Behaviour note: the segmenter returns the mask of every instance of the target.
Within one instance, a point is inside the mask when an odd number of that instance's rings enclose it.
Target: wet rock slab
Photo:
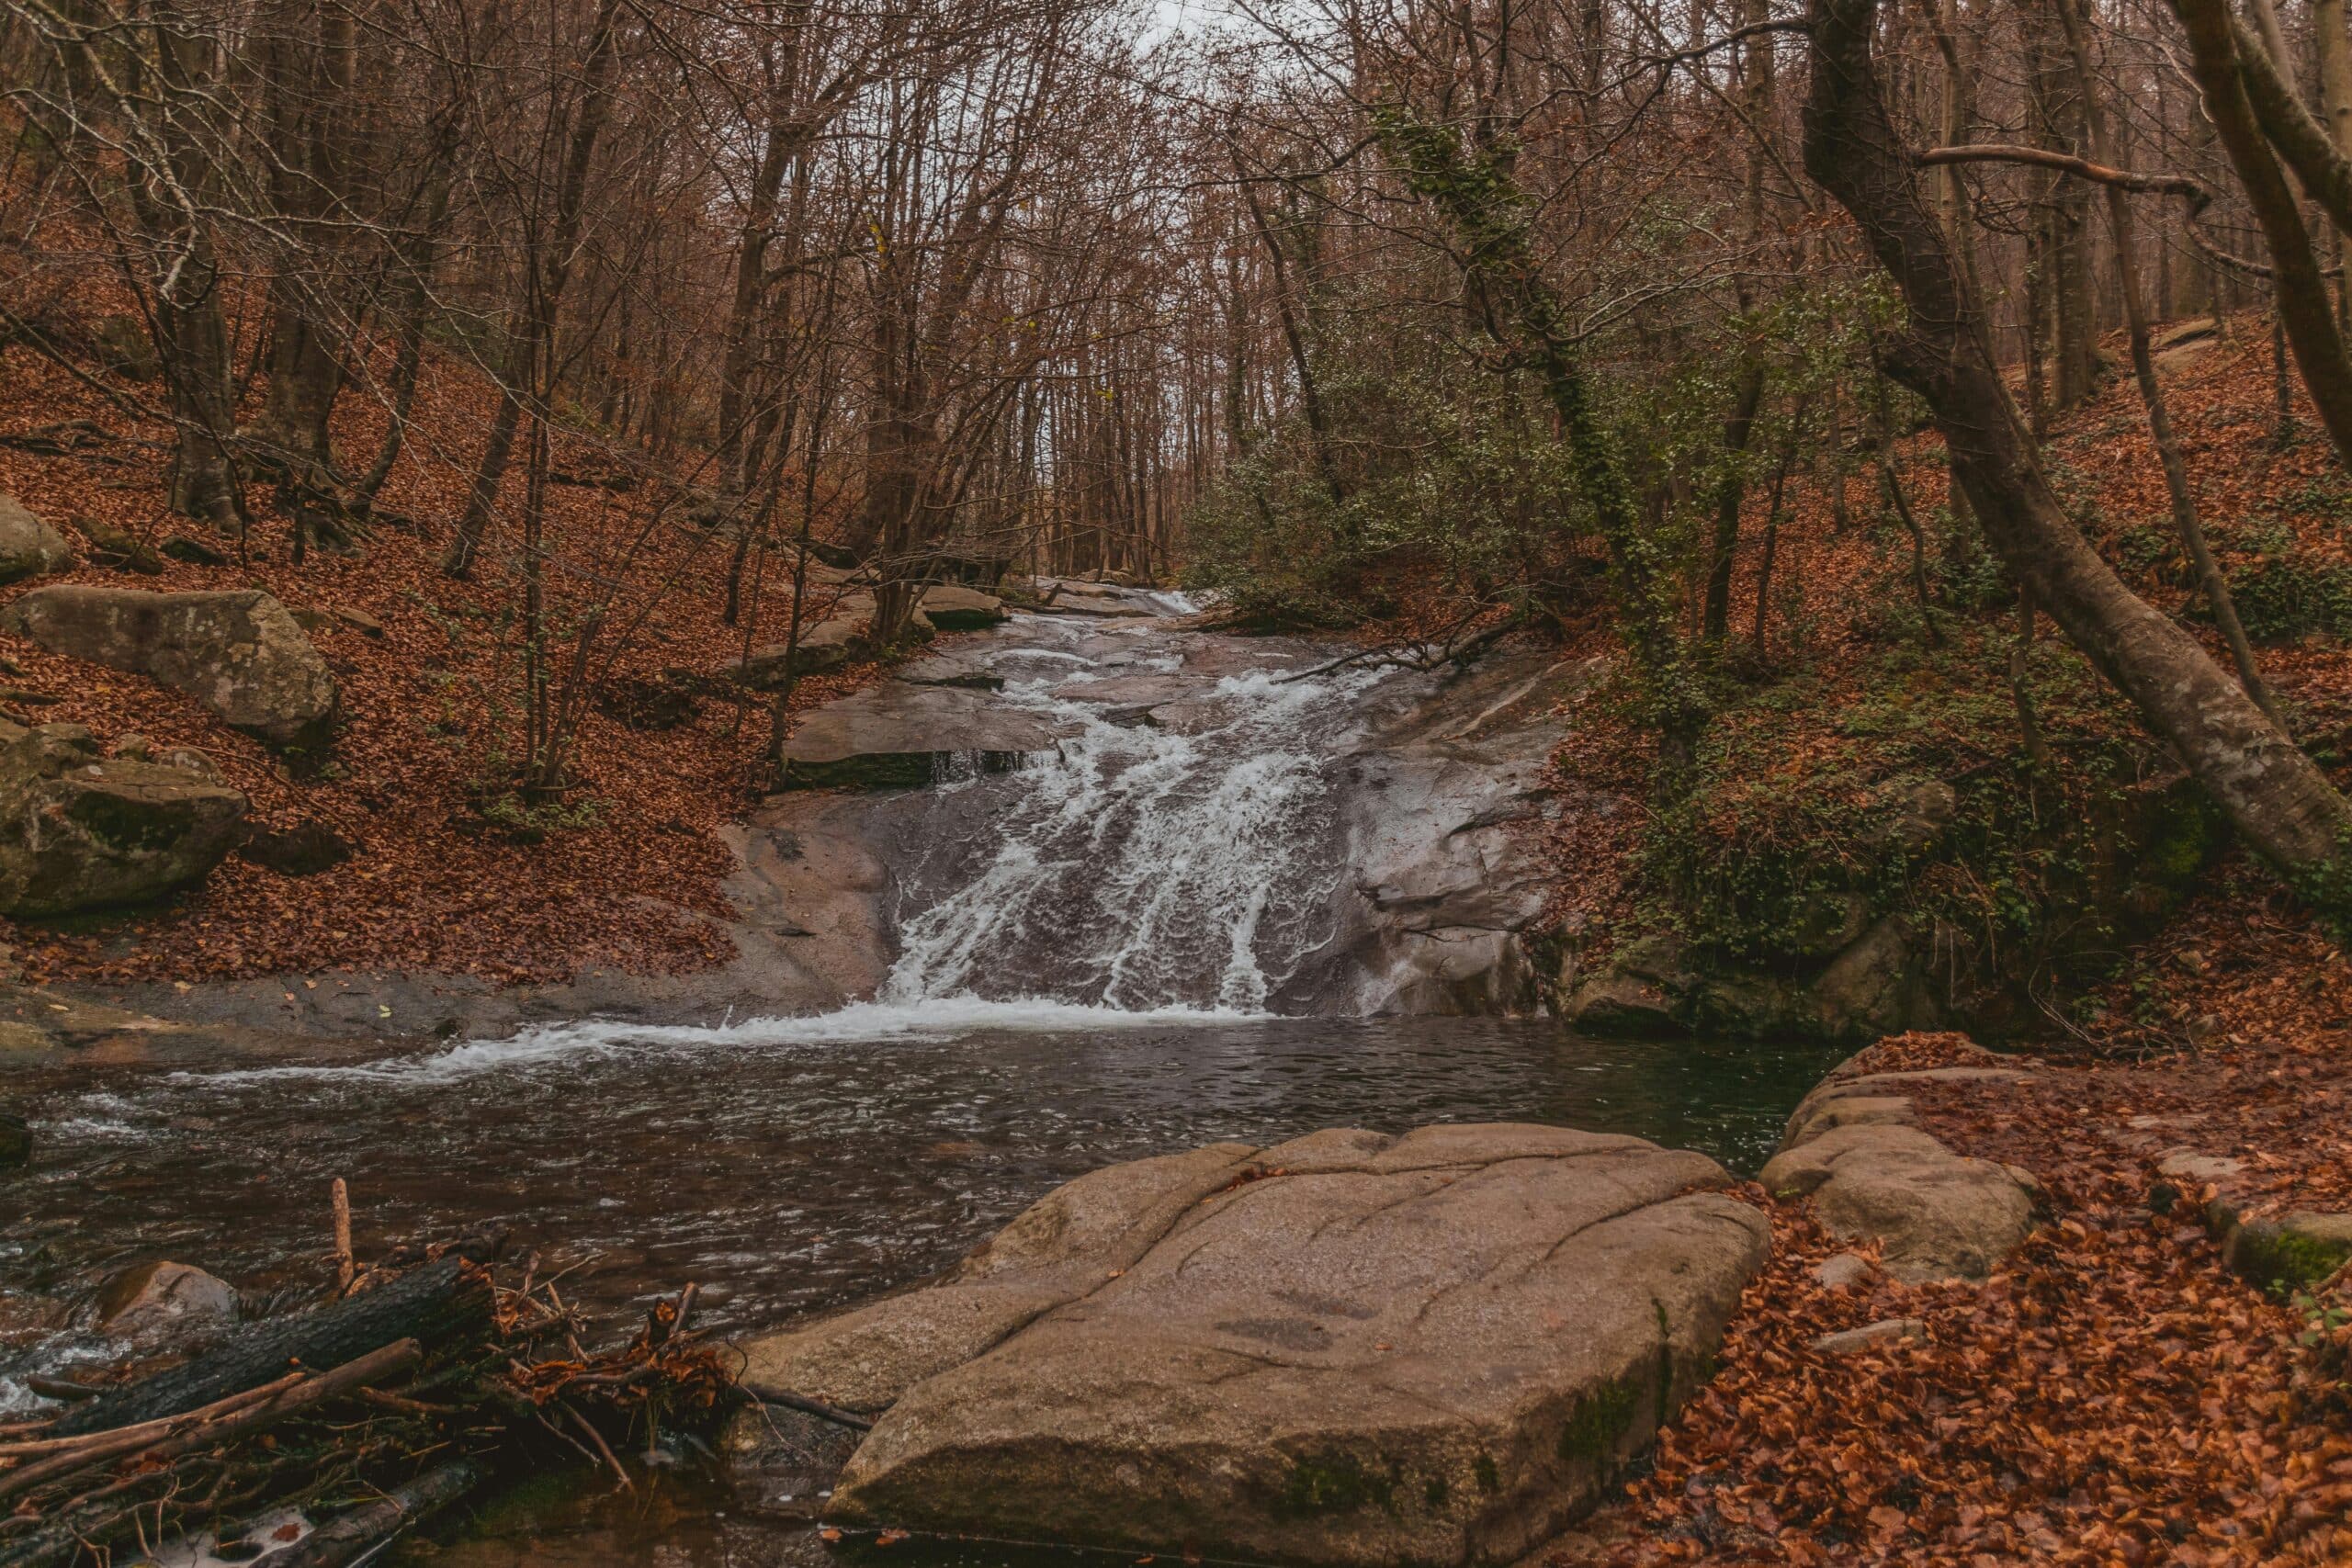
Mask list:
[[[842,1475],[826,1516],[835,1521],[1248,1560],[1351,1564],[1509,1562],[1574,1519],[1702,1381],[1742,1287],[1766,1257],[1769,1232],[1756,1210],[1718,1191],[1729,1179],[1710,1159],[1636,1140],[1535,1125],[1427,1127],[1403,1136],[1329,1130],[1268,1149],[1230,1143],[1100,1170],[1049,1194],[937,1284],[748,1344],[748,1382],[882,1415]]]
[[[780,750],[786,788],[840,787],[866,788],[916,787],[932,783],[944,762],[967,757],[985,769],[1012,766],[1029,753],[1048,750],[1066,730],[1031,714],[995,704],[986,691],[892,681],[826,706],[807,716]]]

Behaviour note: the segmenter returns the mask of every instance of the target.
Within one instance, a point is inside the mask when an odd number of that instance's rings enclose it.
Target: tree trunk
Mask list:
[[[2041,240],[2041,284],[2050,328],[2050,412],[2062,413],[2088,399],[2095,387],[2097,358],[2088,227],[2088,191],[2080,184],[2053,174],[2041,178],[2032,218]],[[2077,158],[2088,154],[2084,100],[2075,80],[2054,8],[2069,0],[2033,0],[2020,18],[2027,48],[2028,83],[2040,146]]]
[[[2306,895],[2338,910],[2352,907],[2345,884],[2352,811],[2315,765],[2182,629],[2129,592],[2077,530],[2050,488],[1976,325],[1976,303],[1963,289],[1884,99],[1871,41],[1877,0],[1811,0],[1813,79],[1805,112],[1804,166],[1852,215],[1906,304],[1907,328],[1883,342],[1886,368],[1926,400],[1955,456],[1957,468],[1996,554],[2080,650],[2132,700],[2152,729],[2169,742],[2234,826]]]
[[[1733,405],[1723,426],[1724,475],[1716,489],[1714,525],[1702,615],[1702,639],[1712,648],[1720,646],[1727,635],[1731,593],[1746,490],[1747,453],[1766,389],[1766,370],[1751,342],[1744,344],[1744,365]],[[1765,150],[1753,140],[1769,134],[1773,116],[1775,80],[1774,37],[1764,35],[1748,39],[1742,51],[1742,107],[1750,135],[1744,197],[1746,236],[1750,248],[1760,247],[1765,232]],[[1754,330],[1748,319],[1756,305],[1750,259],[1736,278],[1737,328],[1744,336]],[[1769,8],[1763,0],[1747,0],[1744,23],[1754,26],[1769,18]]]

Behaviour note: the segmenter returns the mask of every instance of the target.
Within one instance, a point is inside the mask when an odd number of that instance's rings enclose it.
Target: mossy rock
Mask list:
[[[2248,1281],[2283,1297],[2335,1275],[2352,1256],[2352,1214],[2301,1212],[2276,1219],[2259,1219],[2239,1224],[2227,1234],[2223,1254],[2229,1266]]]

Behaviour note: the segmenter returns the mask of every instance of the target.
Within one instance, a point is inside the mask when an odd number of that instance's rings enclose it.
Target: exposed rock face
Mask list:
[[[1350,759],[1349,882],[1337,914],[1339,937],[1316,966],[1323,990],[1309,1000],[1345,1010],[1445,1014],[1532,1013],[1543,1003],[1540,969],[1522,935],[1543,912],[1555,870],[1542,854],[1534,829],[1555,807],[1545,766],[1567,728],[1554,709],[1597,673],[1597,663],[1560,660],[1542,652],[1493,657],[1466,672],[1399,685],[1401,706]]]
[[[192,770],[127,759],[103,760],[90,731],[77,725],[49,725],[31,729],[0,720],[0,911],[12,916],[51,916],[147,901],[204,877],[242,839],[248,801],[243,794]]]
[[[1005,622],[1010,616],[1001,600],[992,595],[955,585],[935,585],[925,590],[921,601],[921,612],[940,630],[955,631],[981,629]]]
[[[0,493],[0,584],[70,570],[74,563],[73,549],[64,536],[22,506],[12,494]]]
[[[330,741],[340,696],[333,674],[283,604],[259,591],[179,593],[65,585],[33,590],[10,605],[1,625],[49,649],[136,672],[188,694],[233,727],[282,749],[318,750]]]
[[[1229,1144],[1104,1169],[1048,1195],[941,1283],[749,1345],[748,1381],[885,1414],[842,1475],[827,1515],[833,1519],[1242,1560],[1351,1564],[1510,1562],[1577,1516],[1697,1385],[1739,1292],[1767,1254],[1768,1230],[1755,1209],[1710,1190],[1729,1179],[1709,1159],[1634,1140],[1532,1125],[1428,1127],[1401,1137],[1335,1129],[1262,1150]]]
[[[1926,1082],[1973,1082],[1993,1091],[2031,1075],[2008,1068],[1951,1067],[1832,1080],[1814,1091],[1793,1114],[1781,1149],[1759,1176],[1766,1189],[1781,1196],[1809,1196],[1821,1221],[1839,1237],[1881,1240],[1886,1271],[1905,1283],[1984,1277],[2034,1230],[2037,1204],[2030,1180],[2003,1164],[1961,1156],[1913,1123],[1906,1087]]]

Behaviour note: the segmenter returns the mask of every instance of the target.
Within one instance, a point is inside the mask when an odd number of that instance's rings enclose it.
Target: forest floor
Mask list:
[[[257,829],[320,822],[362,849],[345,863],[294,879],[232,857],[196,889],[155,910],[0,930],[31,981],[198,981],[342,970],[435,972],[510,983],[559,981],[586,970],[673,971],[717,964],[730,956],[720,884],[731,861],[717,832],[760,795],[772,736],[767,697],[704,694],[675,728],[632,727],[626,699],[630,682],[708,675],[746,647],[783,642],[793,604],[783,555],[755,555],[741,625],[721,620],[730,541],[695,525],[649,458],[628,493],[581,482],[548,487],[559,623],[603,607],[605,625],[635,629],[598,644],[598,697],[580,723],[575,824],[526,844],[495,830],[471,801],[498,782],[503,751],[519,728],[521,667],[514,540],[495,531],[471,580],[450,580],[437,567],[496,403],[480,371],[437,348],[428,355],[409,440],[357,552],[291,559],[292,524],[266,485],[248,487],[254,528],[241,545],[167,512],[170,426],[143,413],[165,395],[159,382],[107,378],[96,388],[21,344],[0,350],[0,493],[9,493],[74,542],[84,562],[57,581],[179,591],[263,588],[300,612],[341,682],[345,726],[321,776],[303,779],[182,694],[0,637],[0,713],[26,723],[83,723],[108,748],[130,734],[205,751],[251,800]],[[363,469],[383,438],[387,412],[357,389],[340,400],[334,434],[345,464]],[[625,473],[616,444],[582,436],[557,442],[552,470],[581,477]],[[128,532],[152,554],[139,571],[94,562],[82,519]],[[869,664],[800,682],[795,713],[836,698],[879,673]],[[93,331],[107,296],[94,281],[95,302],[65,300],[49,320]],[[176,535],[231,557],[221,565],[194,565],[159,552]]]

